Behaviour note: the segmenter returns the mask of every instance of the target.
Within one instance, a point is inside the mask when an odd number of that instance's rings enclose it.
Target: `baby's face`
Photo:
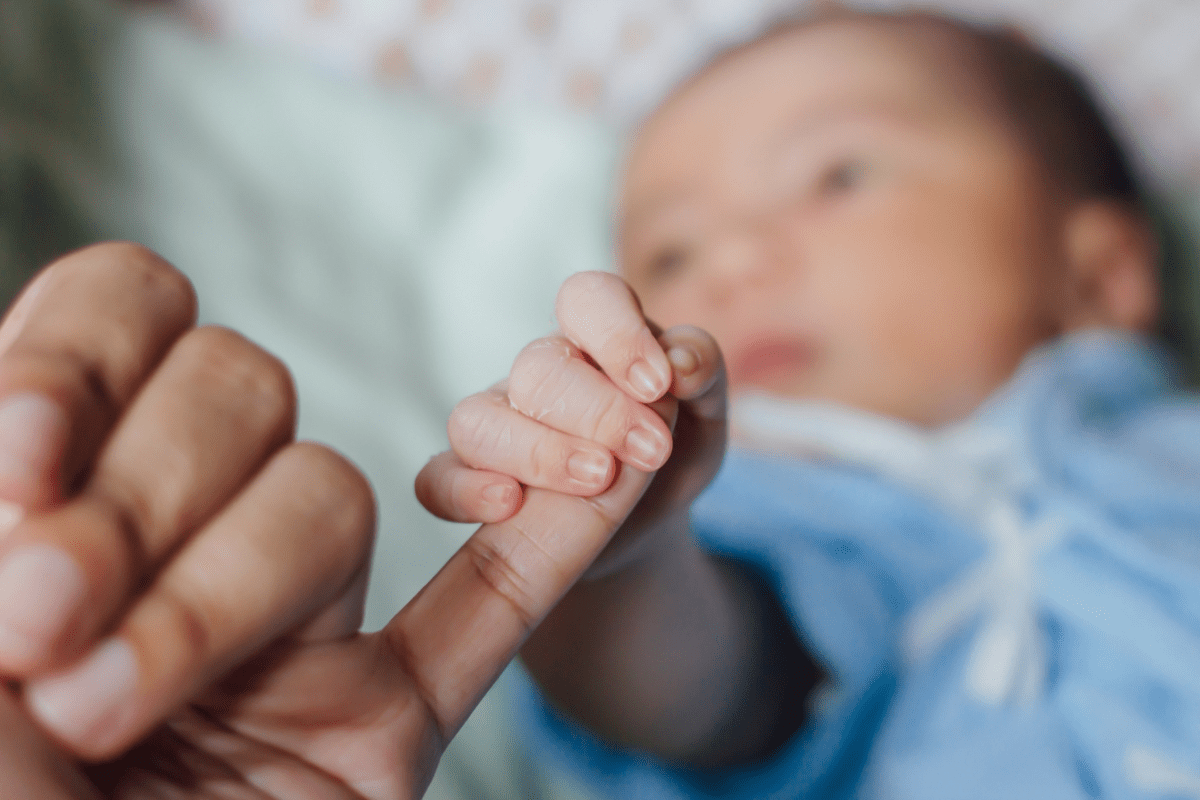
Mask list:
[[[1060,213],[1034,163],[1005,123],[965,87],[947,88],[948,60],[921,53],[902,34],[878,23],[829,22],[786,34],[731,57],[681,91],[649,120],[630,154],[622,192],[621,247],[625,276],[639,293],[648,316],[665,326],[690,322],[710,330],[726,353],[732,389],[760,388],[788,396],[840,402],[928,425],[945,423],[967,414],[1006,380],[1028,349],[1057,332]]]

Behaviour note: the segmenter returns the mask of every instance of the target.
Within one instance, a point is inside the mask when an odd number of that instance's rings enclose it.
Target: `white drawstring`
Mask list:
[[[884,418],[842,408],[757,395],[734,399],[733,412],[734,429],[755,448],[794,455],[821,456],[870,469],[929,497],[973,523],[988,545],[988,554],[907,617],[900,642],[904,656],[914,663],[932,656],[945,642],[978,618],[979,627],[967,658],[964,681],[968,692],[983,703],[1035,703],[1044,691],[1046,664],[1044,638],[1039,625],[1037,571],[1039,558],[1066,534],[1065,524],[1053,517],[1026,518],[1017,501],[1037,476],[1004,432],[969,424],[935,434]],[[1200,799],[1200,774],[1147,747],[1133,745],[1126,750],[1124,769],[1129,785],[1146,794]]]
[[[1032,703],[1040,697],[1045,679],[1045,650],[1039,625],[1036,575],[1038,558],[1062,535],[1062,526],[1052,520],[1025,520],[1015,500],[1032,480],[1031,472],[1007,435],[971,424],[932,434],[916,427],[866,413],[815,403],[800,403],[758,394],[734,398],[734,430],[759,449],[823,456],[870,469],[931,498],[972,523],[988,545],[988,554],[956,581],[911,613],[902,631],[901,648],[910,662],[924,660],[977,618],[981,623],[968,660],[965,679],[970,694],[984,703]]]
[[[966,667],[966,686],[974,698],[993,705],[1008,702],[1031,704],[1041,696],[1045,678],[1045,653],[1038,619],[1036,573],[1038,558],[1060,537],[1063,527],[1048,519],[1036,524],[1025,524],[1013,503],[996,501],[981,520],[981,528],[989,543],[989,555],[948,587],[910,614],[902,634],[902,648],[908,660],[916,662],[928,657],[948,639],[974,619],[982,618]]]

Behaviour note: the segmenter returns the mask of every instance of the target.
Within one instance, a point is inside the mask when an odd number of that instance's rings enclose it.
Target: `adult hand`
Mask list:
[[[230,330],[194,327],[195,299],[187,280],[160,259],[137,246],[116,244],[82,250],[50,266],[27,288],[0,328],[0,499],[7,501],[11,523],[0,537],[0,673],[9,677],[10,693],[0,693],[0,758],[3,795],[49,797],[227,796],[408,798],[422,793],[447,742],[535,626],[606,544],[649,481],[646,474],[625,468],[603,495],[588,500],[531,489],[521,512],[501,524],[484,525],[415,599],[379,634],[358,635],[373,531],[373,503],[367,483],[353,467],[325,447],[293,441],[295,402],[289,376],[280,363]]]

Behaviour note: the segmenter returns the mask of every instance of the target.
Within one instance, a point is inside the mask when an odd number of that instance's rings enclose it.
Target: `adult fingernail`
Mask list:
[[[83,572],[74,560],[58,548],[43,543],[18,546],[0,564],[0,663],[10,668],[25,669],[33,666],[43,657],[84,599],[86,584]]]
[[[669,376],[656,369],[652,364],[645,360],[639,360],[630,367],[627,375],[629,383],[638,394],[639,399],[649,402],[657,399],[669,388]]]
[[[56,404],[41,395],[30,393],[20,393],[0,400],[0,483],[25,482],[37,479],[48,461],[54,457],[54,450],[66,427],[65,415]]]
[[[626,439],[626,448],[632,458],[637,459],[638,465],[651,470],[658,469],[666,461],[669,442],[659,432],[649,429],[637,427],[628,433]]]
[[[106,739],[121,728],[121,715],[130,712],[130,699],[137,687],[138,665],[132,648],[120,638],[114,637],[101,644],[79,664],[68,672],[38,680],[27,686],[26,696],[32,712],[46,727],[68,742],[96,744],[96,738]]]
[[[685,377],[692,374],[699,367],[699,357],[692,349],[682,346],[673,346],[668,350],[667,355],[668,359],[673,367],[680,375]]]
[[[567,465],[567,472],[577,482],[587,485],[602,485],[608,480],[611,463],[610,460],[600,453],[589,451],[577,451],[568,458]]]

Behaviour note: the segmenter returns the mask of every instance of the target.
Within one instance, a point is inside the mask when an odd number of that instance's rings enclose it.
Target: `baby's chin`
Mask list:
[[[747,343],[730,349],[726,354],[731,390],[741,389],[754,390],[787,397],[799,397],[811,392],[814,379],[821,366],[819,351],[811,341],[797,336],[776,335],[768,337],[756,337]]]
[[[933,430],[958,423],[968,418],[991,396],[990,392],[973,391],[964,386],[958,391],[937,392],[936,397],[917,392],[908,393],[884,391],[884,387],[857,391],[845,387],[823,385],[811,375],[793,375],[773,374],[771,380],[756,382],[730,382],[730,398],[736,419],[738,407],[755,405],[763,398],[795,408],[817,409],[830,408],[853,412],[868,417],[883,418],[924,429]],[[737,443],[736,424],[731,430],[731,438]]]

